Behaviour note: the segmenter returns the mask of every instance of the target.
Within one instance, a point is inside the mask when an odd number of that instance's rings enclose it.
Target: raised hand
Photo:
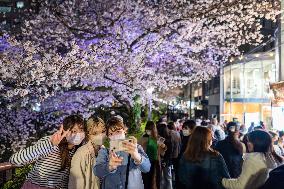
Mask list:
[[[60,128],[60,129],[52,135],[50,140],[52,144],[52,145],[57,146],[55,145],[59,145],[59,144],[62,140],[69,132],[69,128],[67,131],[64,131],[63,126],[61,123]]]
[[[110,161],[109,159],[109,170],[112,171],[116,169],[117,169],[118,166],[122,165],[123,159],[122,157],[118,157],[115,153],[116,152],[110,152],[109,157]]]
[[[123,142],[123,145],[125,149],[125,152],[129,153],[136,163],[137,162],[141,163],[142,157],[138,151],[137,144],[137,139],[135,137],[132,136],[128,138],[131,139],[132,142],[126,141]]]

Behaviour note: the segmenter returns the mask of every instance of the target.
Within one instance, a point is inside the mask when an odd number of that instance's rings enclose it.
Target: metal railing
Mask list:
[[[17,168],[17,166],[15,166],[7,162],[3,162],[5,163],[0,163],[0,187],[6,182],[11,179],[12,179],[13,173],[15,172],[15,168]]]

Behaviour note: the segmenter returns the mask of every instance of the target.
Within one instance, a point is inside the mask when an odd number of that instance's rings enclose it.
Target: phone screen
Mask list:
[[[159,144],[160,143],[164,143],[165,142],[165,138],[161,137],[158,139]]]

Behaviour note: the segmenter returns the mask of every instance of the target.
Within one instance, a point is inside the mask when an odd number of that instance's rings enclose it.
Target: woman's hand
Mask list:
[[[130,154],[132,159],[134,159],[135,163],[136,163],[140,164],[142,160],[142,156],[141,155],[138,151],[137,144],[137,139],[135,137],[132,136],[128,138],[131,139],[132,142],[127,141],[123,142],[123,144],[125,149],[125,153],[126,152]]]
[[[158,143],[159,147],[163,149],[167,147],[166,146],[164,143],[159,143],[159,145]]]
[[[55,146],[59,145],[59,144],[62,140],[69,132],[69,130],[65,131],[64,132],[63,126],[61,123],[60,128],[60,129],[52,135],[50,140],[53,146]]]
[[[117,169],[118,166],[122,165],[123,159],[122,157],[118,157],[115,152],[110,152],[109,157],[110,161],[109,159],[109,171],[113,171],[113,170]]]

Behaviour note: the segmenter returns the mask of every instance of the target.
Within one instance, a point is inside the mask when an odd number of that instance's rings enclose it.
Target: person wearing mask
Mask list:
[[[9,161],[13,165],[21,166],[29,164],[32,162],[35,162],[33,169],[29,172],[25,182],[21,189],[54,189],[56,188],[67,189],[68,185],[68,178],[70,169],[70,165],[71,159],[76,150],[78,145],[80,145],[85,137],[84,128],[84,121],[82,117],[78,115],[72,115],[65,118],[59,130],[51,136],[44,137],[39,140],[36,144],[27,148],[23,149],[16,153],[12,155]]]
[[[189,138],[196,126],[196,124],[194,120],[188,120],[186,121],[185,121],[182,127],[181,138],[181,143],[182,141],[181,148],[180,157],[181,157],[185,150],[187,146]]]
[[[242,165],[243,159],[242,160],[243,155],[246,151],[246,149],[245,144],[239,141],[239,128],[236,122],[229,122],[227,125],[227,129],[228,135],[225,139],[225,140],[220,141],[216,144],[215,149],[216,150],[221,153],[227,165],[231,178],[237,178],[240,174],[242,169]]]
[[[183,123],[181,133],[181,151],[180,151],[177,163],[175,179],[175,187],[178,188],[182,188],[182,185],[179,179],[179,173],[178,175],[179,166],[179,162],[187,146],[190,136],[195,128],[196,126],[196,124],[194,120],[188,120]]]
[[[270,135],[265,131],[261,130],[257,130],[252,132],[247,135],[247,144],[249,153],[245,154],[244,161],[242,167],[242,171],[239,177],[234,179],[230,179],[224,178],[222,181],[223,186],[228,189],[256,189],[264,184],[268,176],[269,171],[275,168],[284,160],[275,153],[273,153],[272,146],[272,140]]]
[[[116,117],[113,117],[108,120],[107,125],[107,135],[110,140],[110,143],[114,142],[115,143],[123,140],[122,144],[123,146],[123,151],[115,152],[106,148],[100,148],[94,169],[94,174],[102,179],[102,189],[144,189],[144,187],[141,172],[146,173],[150,171],[150,167],[151,165],[148,157],[141,146],[137,144],[137,141],[135,137],[130,137],[129,140],[126,140],[126,133],[127,129],[124,124],[122,120]]]
[[[171,189],[173,188],[172,175],[172,168],[173,164],[172,159],[174,151],[174,149],[173,149],[175,145],[174,142],[173,135],[171,135],[170,131],[165,123],[161,123],[157,125],[159,137],[160,136],[166,139],[165,140],[164,144],[165,144],[167,149],[164,154],[164,155],[161,156],[161,164],[162,168],[161,177],[161,183],[160,188],[167,189]]]
[[[166,147],[164,143],[159,141],[159,138],[156,126],[154,122],[149,120],[146,124],[145,130],[146,134],[140,139],[139,144],[141,145],[148,156],[151,164],[151,168],[149,172],[147,173],[142,173],[143,180],[144,186],[145,189],[159,189],[160,187],[160,182],[161,162],[160,155],[165,153]]]
[[[95,116],[91,116],[87,121],[86,128],[86,133],[87,143],[79,148],[74,155],[72,159],[71,164],[69,180],[68,189],[100,189],[100,182],[98,178],[93,173],[93,167],[96,161],[96,157],[99,151],[103,144],[103,142],[106,137],[106,129],[104,121],[100,118]]]
[[[185,189],[223,189],[221,182],[222,178],[230,178],[228,170],[225,162],[221,154],[211,148],[212,142],[212,133],[210,129],[203,127],[198,126],[194,130],[190,138],[186,149],[180,161],[179,170],[179,177],[180,181]]]

